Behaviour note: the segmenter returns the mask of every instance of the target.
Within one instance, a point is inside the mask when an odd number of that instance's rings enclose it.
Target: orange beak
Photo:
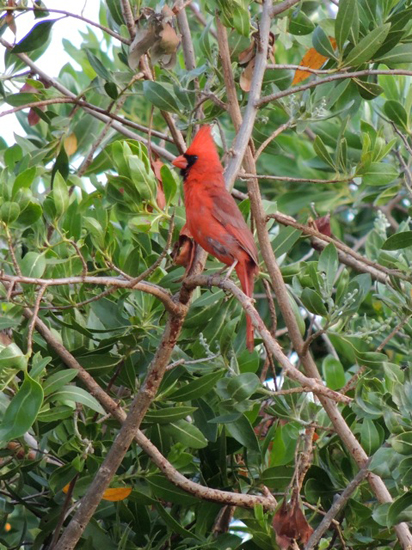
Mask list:
[[[178,168],[182,169],[186,169],[188,165],[188,162],[186,158],[182,155],[180,156],[175,158],[172,162],[172,164]]]

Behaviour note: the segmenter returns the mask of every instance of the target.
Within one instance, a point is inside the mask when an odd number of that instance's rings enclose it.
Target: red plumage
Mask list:
[[[237,261],[235,268],[244,293],[249,297],[253,297],[254,278],[258,271],[258,253],[252,234],[245,221],[233,197],[227,190],[224,183],[223,170],[209,126],[203,126],[198,132],[185,154],[175,159],[172,163],[181,169],[184,179],[184,191],[186,214],[186,224],[194,239],[202,248],[225,264],[231,266]],[[250,352],[254,347],[253,327],[250,317],[247,315],[247,346]]]

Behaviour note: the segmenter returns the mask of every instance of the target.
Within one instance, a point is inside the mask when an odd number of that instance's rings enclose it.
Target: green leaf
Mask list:
[[[46,268],[46,261],[44,253],[42,254],[38,254],[35,252],[28,252],[20,262],[20,267],[22,274],[27,277],[41,278]]]
[[[361,442],[362,446],[367,454],[370,455],[374,453],[381,445],[381,438],[377,429],[372,419],[365,418],[360,428],[360,432]]]
[[[163,188],[167,205],[171,204],[176,194],[178,187],[179,183],[176,176],[175,172],[171,170],[167,165],[162,166],[160,171],[161,175]]]
[[[270,488],[274,492],[279,492],[285,490],[290,483],[292,479],[294,471],[294,467],[289,465],[285,465],[281,466],[271,467],[263,471],[260,479],[262,483]]]
[[[191,382],[180,388],[167,397],[168,399],[174,401],[189,401],[203,396],[213,389],[217,382],[224,374],[225,370],[219,370],[219,371],[204,375],[198,379]]]
[[[1,205],[0,210],[0,220],[7,224],[10,224],[15,221],[18,217],[20,213],[20,208],[18,203],[9,201],[6,201]]]
[[[240,418],[233,422],[225,424],[227,430],[232,437],[247,449],[250,451],[260,452],[260,447],[256,435],[250,422],[244,414]]]
[[[318,267],[319,271],[324,272],[326,276],[326,284],[328,292],[332,293],[334,281],[338,270],[339,264],[338,255],[335,247],[332,242],[325,247],[320,256],[318,263]]]
[[[106,0],[106,3],[109,10],[109,12],[115,23],[119,26],[123,25],[124,23],[124,17],[123,19],[121,8],[117,0]]]
[[[369,368],[380,368],[383,362],[387,361],[387,357],[385,354],[378,352],[360,352],[355,348],[354,350],[357,362],[362,366],[365,366]]]
[[[250,373],[245,373],[231,378],[227,385],[227,391],[230,395],[233,400],[240,402],[249,398],[261,385],[260,380],[256,374]]]
[[[240,35],[247,37],[249,37],[250,29],[250,17],[248,9],[244,9],[243,7],[239,6],[235,6],[232,14],[232,18],[233,26]]]
[[[6,316],[0,315],[0,331],[5,330],[3,329],[13,328],[17,327],[20,324],[18,320]]]
[[[328,313],[320,295],[314,290],[309,288],[305,288],[302,293],[301,298],[303,305],[312,313],[322,316],[327,316]]]
[[[198,400],[194,400],[193,403],[198,409],[194,411],[193,416],[196,426],[200,429],[203,434],[209,441],[216,442],[218,433],[218,427],[216,423],[210,422],[215,418],[215,414],[212,407],[203,398]]]
[[[197,410],[196,407],[184,406],[175,406],[171,407],[154,410],[149,410],[146,414],[144,418],[144,423],[167,424],[171,423],[185,418],[190,415]]]
[[[77,375],[77,371],[74,369],[67,370],[63,370],[53,374],[48,377],[43,384],[44,396],[46,397],[52,393],[57,391],[64,386],[73,380]]]
[[[391,69],[393,65],[407,63],[412,63],[412,49],[410,44],[399,44],[390,51],[384,55],[375,60],[379,62],[388,65]]]
[[[43,390],[40,384],[35,381],[26,373],[24,380],[17,393],[11,401],[4,414],[0,427],[0,441],[9,441],[21,437],[30,429],[36,419],[39,410],[43,401]]]
[[[39,101],[40,99],[39,94],[33,93],[21,92],[19,93],[6,95],[5,102],[12,106],[20,106]]]
[[[402,522],[410,522],[412,519],[412,492],[410,491],[398,498],[389,506],[387,518],[387,524],[389,528]]]
[[[397,250],[405,248],[412,246],[412,231],[407,231],[395,234],[388,238],[383,244],[381,248],[384,250]]]
[[[113,82],[107,82],[104,84],[104,88],[107,94],[110,98],[115,100],[118,98],[119,94],[118,89],[115,83]]]
[[[408,126],[408,116],[405,109],[401,103],[397,101],[393,100],[389,100],[385,102],[384,111],[387,117],[398,126],[406,130]]]
[[[313,145],[315,152],[318,156],[320,158],[333,169],[335,169],[335,165],[333,160],[329,153],[320,136],[316,136]]]
[[[66,211],[69,205],[69,195],[67,186],[66,182],[61,174],[57,171],[54,178],[53,187],[53,196],[56,212],[56,217],[61,217]]]
[[[90,232],[92,236],[95,240],[97,246],[102,249],[104,248],[104,232],[102,227],[98,220],[92,217],[83,217],[83,223],[84,227]]]
[[[27,359],[19,347],[14,343],[12,343],[0,351],[0,370],[6,368],[15,368],[21,370],[25,370],[27,366]]]
[[[318,26],[313,33],[312,38],[312,42],[313,46],[317,52],[324,56],[328,58],[336,58],[334,51],[329,38],[320,26]]]
[[[289,251],[294,245],[298,240],[302,233],[301,231],[297,229],[290,226],[281,227],[278,234],[272,242],[272,246],[275,256],[278,257],[289,252]]]
[[[310,34],[314,30],[315,26],[311,20],[308,17],[302,10],[299,9],[292,13],[289,23],[289,31],[292,35],[296,35],[300,36]]]
[[[143,84],[143,93],[145,98],[154,105],[160,109],[164,111],[172,112],[176,113],[180,113],[180,109],[177,102],[175,98],[163,84],[159,82],[151,81],[145,81]]]
[[[30,52],[42,46],[46,43],[48,39],[53,25],[55,21],[53,20],[45,20],[47,21],[42,21],[36,24],[31,30],[17,45],[12,48],[11,53],[17,54],[18,53]]]
[[[341,0],[339,3],[339,7],[337,15],[335,21],[335,37],[339,50],[343,52],[343,47],[345,42],[349,35],[354,21],[356,4],[356,0]]]
[[[364,184],[370,186],[381,186],[389,184],[397,178],[399,174],[399,170],[393,165],[388,163],[380,162],[373,162],[363,171],[359,174],[362,176]]]
[[[412,452],[412,431],[407,432],[402,432],[402,433],[390,438],[389,442],[394,450],[398,453],[411,456]]]
[[[97,400],[89,393],[83,389],[75,386],[70,385],[66,385],[61,389],[54,393],[49,396],[49,400],[54,402],[56,401],[64,404],[66,402],[76,403],[80,403],[88,407],[98,413],[102,414],[106,413]]]
[[[376,28],[367,34],[349,53],[344,62],[344,66],[358,66],[372,59],[374,53],[380,48],[387,36],[390,28],[390,24],[385,24]]]
[[[13,186],[12,196],[14,197],[19,189],[26,189],[30,188],[30,187],[33,182],[36,175],[37,171],[36,167],[31,167],[18,174],[14,183]]]
[[[143,199],[153,200],[156,195],[156,188],[157,186],[154,174],[148,170],[144,162],[136,155],[132,155],[127,158],[127,160],[133,182],[136,186],[139,193]]]
[[[85,49],[86,55],[90,64],[98,76],[107,81],[111,81],[111,76],[110,74],[100,59],[95,55],[87,48]]]
[[[199,449],[206,447],[208,443],[201,431],[194,425],[184,420],[179,420],[165,425],[162,429],[172,437],[175,442],[178,442],[190,448]]]
[[[337,390],[341,388],[345,385],[345,375],[343,367],[339,360],[330,355],[328,355],[323,359],[322,366],[323,375],[326,381],[326,385],[333,390]]]

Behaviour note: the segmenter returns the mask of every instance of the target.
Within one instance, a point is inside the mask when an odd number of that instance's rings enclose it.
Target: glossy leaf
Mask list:
[[[52,20],[41,21],[35,25],[27,35],[17,44],[13,48],[11,52],[15,54],[20,53],[30,52],[42,46],[46,43],[48,39],[53,25],[55,21]]]
[[[387,36],[390,28],[390,24],[385,24],[376,28],[365,36],[349,53],[344,62],[344,66],[358,66],[367,61],[369,61],[373,58],[373,54],[380,48]]]
[[[4,414],[0,427],[0,440],[4,442],[23,436],[29,430],[36,418],[43,401],[43,391],[41,385],[33,379],[26,373],[23,382],[18,391],[9,404]]]
[[[340,51],[342,51],[345,43],[350,33],[354,21],[356,0],[340,0],[338,12],[335,21],[335,38]]]

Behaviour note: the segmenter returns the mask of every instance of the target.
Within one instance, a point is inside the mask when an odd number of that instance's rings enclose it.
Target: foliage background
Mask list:
[[[202,487],[230,491],[233,500],[217,500],[210,492],[182,491],[175,475],[161,473],[158,462],[134,441],[109,481],[111,488],[123,488],[116,501],[102,500],[76,547],[81,548],[275,548],[286,544],[272,526],[274,502],[296,498],[313,530],[365,461],[364,454],[347,444],[354,436],[372,459],[369,470],[381,477],[395,502],[373,490],[364,478],[357,480],[330,530],[321,532],[320,548],[406,548],[409,540],[405,523],[411,519],[412,386],[410,372],[412,234],[409,216],[411,201],[411,3],[404,0],[360,0],[283,2],[271,21],[272,43],[251,139],[256,157],[257,179],[238,174],[234,191],[243,214],[250,219],[247,179],[252,203],[261,192],[270,252],[257,229],[263,262],[255,290],[255,307],[272,336],[258,330],[253,354],[245,350],[244,297],[227,289],[195,286],[188,313],[181,293],[172,303],[170,296],[180,291],[185,268],[173,264],[170,241],[176,242],[185,220],[181,182],[169,162],[190,143],[197,122],[215,123],[214,132],[225,165],[244,155],[249,138],[246,126],[239,127],[229,93],[222,36],[227,34],[235,94],[246,121],[257,83],[250,76],[263,55],[256,32],[263,5],[242,0],[197,2],[157,19],[170,30],[167,41],[145,11],[137,33],[148,41],[135,62],[129,56],[131,26],[126,7],[137,17],[145,7],[161,13],[162,3],[101,1],[99,22],[107,31],[100,42],[91,23],[79,50],[64,39],[64,47],[77,64],[66,64],[57,76],[36,69],[36,61],[48,47],[50,33],[65,28],[54,21],[65,14],[48,13],[38,1],[31,33],[13,49],[2,36],[6,70],[0,78],[1,117],[15,111],[25,133],[10,147],[0,138],[1,300],[0,327],[4,332],[0,354],[1,411],[0,534],[1,548],[52,548],[91,483],[119,432],[119,418],[109,415],[114,401],[127,411],[135,395],[146,391],[150,364],[156,372],[159,350],[166,349],[157,393],[148,398],[149,411],[140,418],[143,433],[178,472]],[[294,366],[307,368],[309,348],[326,387],[351,397],[350,403],[338,405],[346,424],[338,423],[323,402],[283,374],[282,352]],[[0,34],[16,25],[25,3],[1,0]],[[298,83],[296,67],[309,49],[311,74]],[[274,251],[286,287],[279,285],[266,261]],[[176,343],[165,335],[174,317],[184,322]],[[303,548],[310,533],[305,521],[293,536]],[[282,349],[273,362],[268,343],[274,336]],[[264,496],[245,505],[236,500],[240,493]],[[221,268],[215,260],[207,258],[207,276]],[[177,50],[173,28],[182,35],[182,47]],[[96,390],[96,382],[112,400],[108,401]],[[188,44],[193,46],[195,64],[191,66]],[[77,376],[72,358],[85,370]]]

